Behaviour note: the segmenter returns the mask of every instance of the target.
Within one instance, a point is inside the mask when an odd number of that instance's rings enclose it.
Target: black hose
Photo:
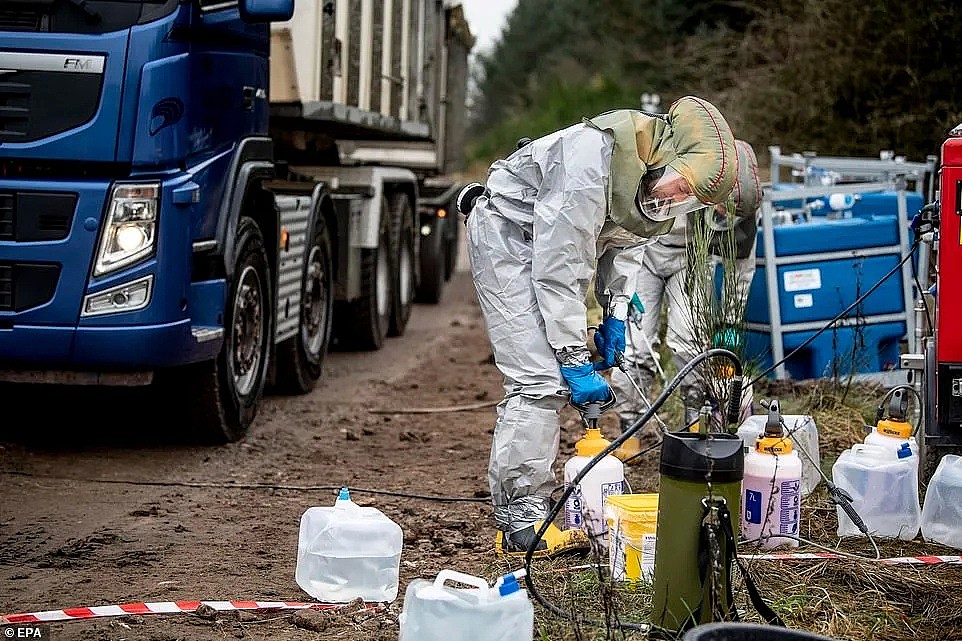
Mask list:
[[[567,500],[588,472],[606,456],[612,453],[637,432],[651,419],[685,378],[700,364],[708,359],[718,357],[725,358],[731,362],[735,371],[735,377],[740,379],[742,375],[742,364],[734,353],[726,349],[714,348],[700,354],[691,360],[683,367],[641,417],[629,426],[622,434],[605,449],[590,460],[586,465],[571,481],[559,500],[553,504],[525,553],[524,564],[526,572],[525,581],[527,589],[539,604],[554,615],[571,621],[595,625],[609,625],[613,622],[580,617],[553,604],[539,592],[534,584],[531,564],[538,545]],[[650,624],[623,622],[618,621],[613,624],[622,630],[646,631],[650,629]]]

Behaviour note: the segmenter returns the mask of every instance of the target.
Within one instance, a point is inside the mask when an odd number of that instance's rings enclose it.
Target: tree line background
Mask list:
[[[692,94],[707,98],[722,110],[737,136],[750,142],[765,163],[768,145],[780,145],[785,152],[813,150],[822,155],[875,156],[885,148],[916,161],[937,153],[947,131],[962,121],[962,4],[955,0],[618,0],[520,0],[493,50],[478,57],[472,109],[473,137],[468,154],[477,168],[511,152],[520,136],[534,138],[612,108],[639,107],[642,92],[660,93],[663,109],[680,96]]]

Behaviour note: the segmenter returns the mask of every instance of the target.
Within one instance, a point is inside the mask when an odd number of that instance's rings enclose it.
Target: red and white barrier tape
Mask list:
[[[131,615],[170,614],[185,614],[193,613],[203,605],[207,606],[218,612],[244,610],[248,611],[265,610],[295,610],[312,609],[321,610],[338,608],[347,604],[338,604],[268,601],[177,601],[175,602],[132,603],[73,608],[26,613],[0,615],[0,623],[26,623],[62,621]]]
[[[878,559],[864,558],[856,560],[892,565],[927,565],[950,564],[962,564],[962,556],[920,556],[898,557]],[[773,553],[771,554],[739,554],[739,559],[746,560],[765,560],[780,561],[813,560],[846,559],[852,558],[840,554],[824,553]],[[599,564],[586,564],[561,568],[541,570],[546,573],[561,573],[580,570],[599,569]]]
[[[877,559],[859,559],[869,561],[892,565],[925,565],[948,564],[962,564],[962,556],[910,556],[908,557],[900,557]],[[831,559],[840,559],[851,558],[840,554],[824,553],[775,553],[771,554],[740,554],[739,558],[745,560],[808,560]]]

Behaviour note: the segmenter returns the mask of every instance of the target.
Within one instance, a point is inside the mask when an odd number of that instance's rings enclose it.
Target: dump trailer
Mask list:
[[[457,186],[443,177],[457,168],[464,118],[464,66],[472,40],[459,7],[431,0],[360,0],[201,0],[1,0],[0,5],[0,383],[147,386],[164,400],[161,407],[206,440],[227,441],[241,439],[254,419],[265,387],[302,394],[315,386],[331,337],[355,348],[378,349],[387,335],[403,333],[415,294],[436,301],[442,285],[422,278],[444,268],[444,249],[435,256],[429,240],[452,235],[443,198]]]

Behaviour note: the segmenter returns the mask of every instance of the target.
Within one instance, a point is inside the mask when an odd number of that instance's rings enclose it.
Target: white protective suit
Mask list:
[[[496,523],[505,533],[520,531],[545,517],[556,482],[552,468],[559,448],[559,412],[568,400],[568,389],[559,367],[589,363],[585,299],[593,275],[610,312],[624,319],[641,263],[643,238],[625,230],[625,224],[640,234],[644,223],[626,220],[622,212],[612,212],[612,204],[631,202],[643,171],[670,163],[682,169],[699,198],[725,197],[734,182],[734,142],[727,124],[715,108],[696,98],[679,100],[673,130],[669,121],[615,111],[615,130],[582,123],[541,138],[491,165],[484,194],[477,200],[466,224],[471,269],[496,364],[504,376],[505,397],[499,406],[488,471]],[[622,177],[628,173],[635,185],[628,190]]]
[[[499,406],[488,472],[499,527],[519,530],[544,517],[556,481],[551,467],[559,450],[559,412],[569,398],[555,352],[569,348],[572,366],[587,353],[586,294],[598,260],[597,285],[613,297],[609,309],[620,302],[628,306],[641,257],[640,238],[630,235],[606,217],[606,185],[613,141],[610,135],[581,123],[535,141],[491,167],[487,183],[488,195],[480,197],[466,223],[471,267],[498,369],[504,374],[505,398]]]
[[[650,389],[658,370],[655,360],[658,352],[662,305],[667,305],[666,342],[670,350],[677,371],[706,346],[696,346],[693,341],[691,301],[685,286],[689,272],[687,242],[690,219],[678,218],[669,233],[654,239],[646,248],[636,286],[638,296],[644,307],[641,331],[630,323],[624,356],[642,390]],[[742,310],[755,270],[755,238],[757,209],[762,198],[755,153],[747,142],[737,140],[736,145],[738,164],[738,178],[733,189],[736,218],[734,232],[735,268]],[[646,406],[637,396],[624,373],[616,369],[612,374],[611,385],[618,400],[616,408],[623,425],[634,421],[644,413]],[[685,407],[697,409],[704,401],[704,394],[697,376],[689,376],[679,388]],[[713,251],[719,255],[722,239],[717,232],[713,242]]]
[[[660,343],[660,330],[663,305],[667,306],[666,342],[677,367],[683,366],[700,351],[692,343],[691,314],[686,285],[688,272],[687,233],[688,221],[679,217],[669,233],[652,240],[645,249],[641,268],[638,273],[634,289],[644,308],[641,330],[629,322],[625,354],[625,360],[643,391],[651,389],[659,368],[655,361]],[[623,424],[634,421],[644,413],[646,406],[634,390],[625,373],[615,370],[611,377],[611,386],[618,400],[615,408]],[[698,384],[693,377],[689,377],[681,384],[680,391],[686,406],[700,407]]]

